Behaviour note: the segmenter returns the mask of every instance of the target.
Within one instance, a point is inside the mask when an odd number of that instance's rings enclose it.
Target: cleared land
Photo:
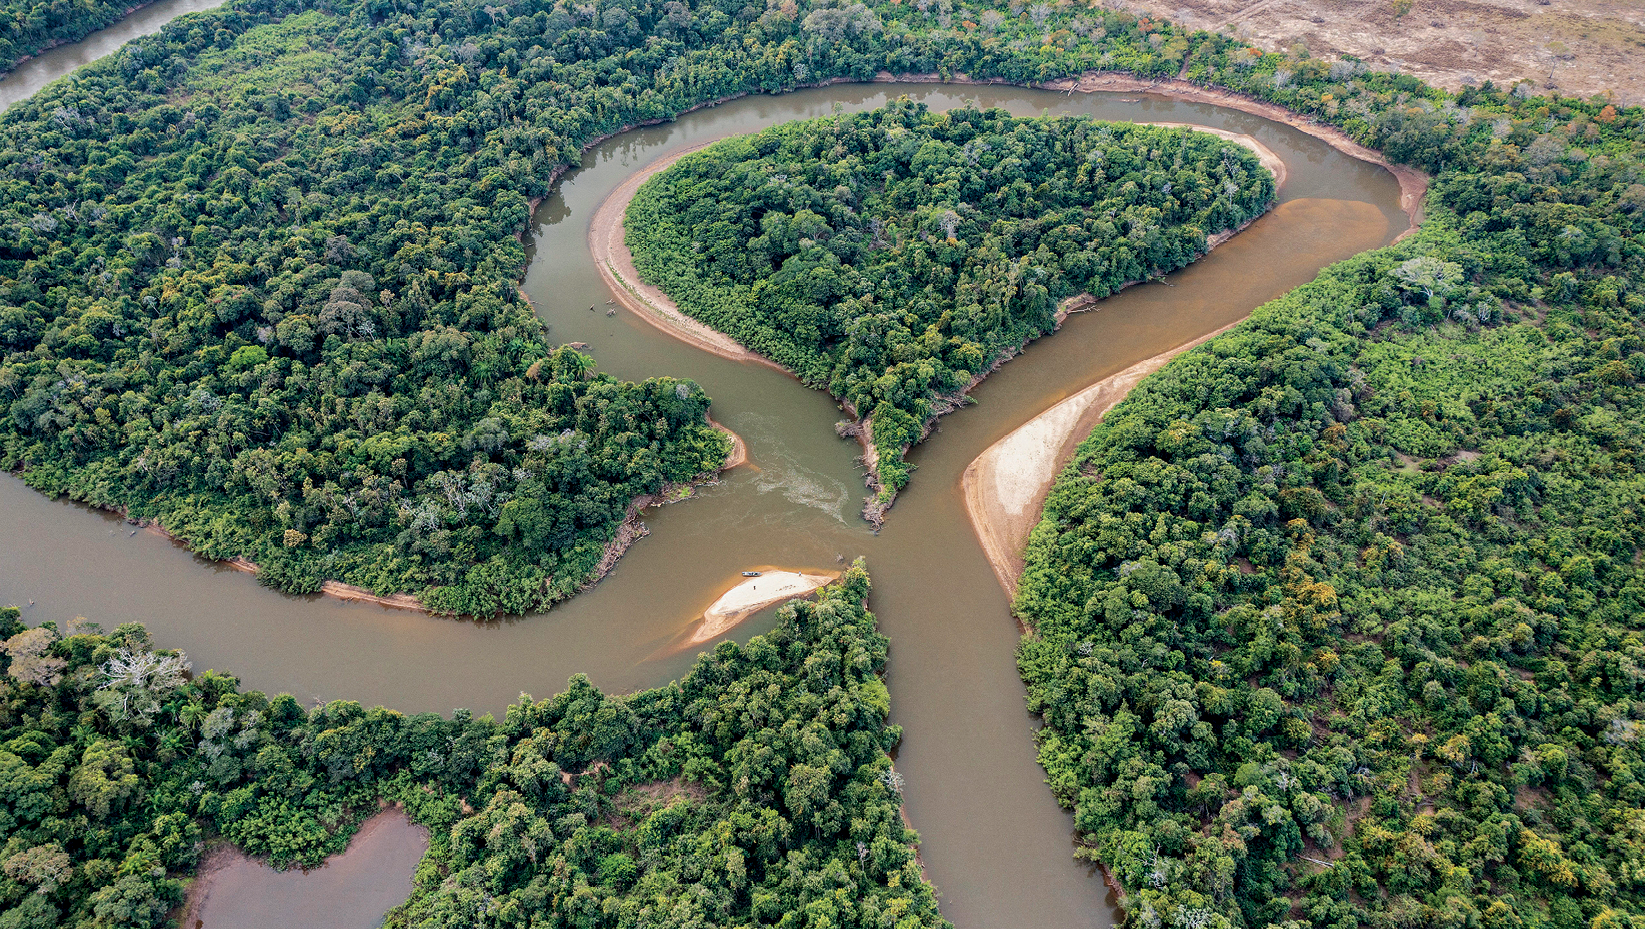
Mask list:
[[[1300,42],[1316,57],[1356,56],[1379,70],[1404,72],[1451,90],[1490,79],[1502,85],[1531,79],[1538,90],[1554,89],[1580,97],[1613,92],[1620,103],[1645,103],[1645,3],[1632,0],[1415,0],[1408,4],[1398,0],[1133,0],[1114,4],[1138,13],[1238,36],[1267,51],[1287,51]]]

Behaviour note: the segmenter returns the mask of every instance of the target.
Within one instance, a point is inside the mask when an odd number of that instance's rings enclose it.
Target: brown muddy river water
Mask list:
[[[178,929],[293,929],[297,927],[327,927],[333,929],[379,927],[386,913],[406,900],[412,891],[412,875],[429,846],[428,830],[410,823],[403,812],[391,808],[364,821],[344,853],[331,857],[319,867],[306,871],[294,868],[279,872],[230,848],[216,848],[203,858],[200,875],[190,890],[189,904]]]
[[[172,19],[185,14],[212,9],[223,4],[224,0],[158,0],[139,9],[117,22],[76,42],[45,51],[20,65],[0,79],[0,112],[31,95],[47,84],[70,73],[82,66],[114,52],[127,42],[156,32]]]
[[[29,623],[83,615],[105,625],[141,620],[162,646],[186,649],[197,668],[233,670],[248,686],[312,701],[346,698],[411,711],[500,711],[523,691],[547,697],[580,670],[610,692],[655,686],[682,675],[699,649],[679,649],[704,609],[751,567],[836,570],[842,561],[865,555],[875,583],[871,604],[891,642],[892,721],[906,730],[896,763],[906,779],[906,809],[946,916],[962,929],[1108,926],[1117,914],[1099,873],[1072,860],[1073,824],[1043,784],[1014,658],[1019,628],[967,521],[958,481],[968,462],[1001,436],[1081,387],[1230,322],[1312,277],[1326,264],[1387,243],[1407,227],[1394,177],[1293,129],[1240,112],[1137,94],[1066,94],[1006,87],[874,84],[747,98],[687,115],[676,123],[628,132],[593,149],[535,214],[525,288],[558,342],[584,341],[602,369],[628,379],[663,373],[695,378],[714,399],[714,416],[748,440],[751,462],[690,501],[648,512],[650,532],[601,585],[546,614],[502,621],[459,621],[328,599],[285,597],[113,517],[35,495],[14,477],[0,478],[0,602],[25,604]],[[796,119],[875,107],[905,93],[939,111],[970,101],[1024,115],[1078,113],[1119,120],[1187,122],[1251,134],[1281,156],[1290,169],[1279,207],[1203,260],[1159,283],[1130,288],[1035,344],[973,391],[977,403],[948,417],[910,459],[919,469],[877,536],[856,516],[864,493],[856,443],[837,438],[832,425],[843,416],[831,399],[763,366],[726,361],[674,341],[625,310],[607,318],[605,289],[587,251],[587,225],[596,207],[628,174],[674,148]],[[740,641],[770,626],[769,610],[730,634]]]

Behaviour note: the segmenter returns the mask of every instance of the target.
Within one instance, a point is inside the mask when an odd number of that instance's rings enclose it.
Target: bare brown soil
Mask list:
[[[1288,52],[1300,43],[1312,56],[1330,58],[1351,54],[1379,70],[1409,74],[1450,90],[1491,80],[1502,86],[1529,79],[1539,91],[1555,90],[1577,96],[1613,93],[1619,103],[1645,103],[1645,3],[1626,0],[1413,0],[1405,13],[1395,0],[1126,0],[1122,5],[1135,12],[1238,37],[1265,51]]]

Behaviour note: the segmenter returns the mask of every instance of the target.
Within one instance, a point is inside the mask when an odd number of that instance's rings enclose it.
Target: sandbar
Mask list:
[[[1128,367],[1069,396],[1000,439],[973,460],[962,476],[962,491],[969,518],[993,570],[1005,591],[1013,597],[1024,566],[1024,551],[1029,535],[1040,519],[1044,501],[1062,465],[1107,412],[1127,396],[1138,383],[1178,355],[1235,327],[1242,319]]]
[[[629,203],[646,180],[671,166],[681,158],[721,140],[714,139],[671,152],[633,173],[602,202],[591,220],[588,242],[596,267],[617,300],[644,320],[672,337],[724,358],[766,365],[790,374],[787,369],[762,355],[748,349],[730,337],[687,315],[660,289],[644,282],[634,266],[631,252],[625,242],[624,217]]]
[[[697,629],[682,647],[697,645],[719,636],[762,609],[778,603],[807,595],[837,578],[835,573],[815,574],[778,570],[765,572],[759,577],[745,578],[723,594],[706,610]]]

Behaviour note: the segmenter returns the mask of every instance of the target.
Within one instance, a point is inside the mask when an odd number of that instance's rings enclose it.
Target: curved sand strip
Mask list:
[[[1104,415],[1142,380],[1179,354],[1229,330],[1244,318],[1120,371],[1065,398],[991,445],[968,466],[961,481],[968,516],[985,553],[1006,593],[1013,595],[1023,568],[1024,551],[1030,534],[1041,518],[1044,500],[1064,465]],[[1303,211],[1297,219],[1326,223],[1319,210],[1339,211],[1344,201],[1323,201],[1306,198],[1282,204],[1277,211]],[[1368,204],[1359,204],[1369,214],[1377,210]],[[1387,234],[1385,225],[1377,238]]]
[[[962,477],[963,496],[972,525],[1003,588],[1013,597],[1024,566],[1023,554],[1030,533],[1039,520],[1044,501],[1063,463],[1107,411],[1124,399],[1142,379],[1160,369],[1175,356],[1235,327],[1242,319],[1138,363],[1093,384],[1057,403],[990,446],[968,466]]]
[[[770,571],[759,577],[747,578],[723,594],[704,612],[702,621],[695,633],[681,647],[688,647],[708,641],[724,633],[760,610],[772,605],[807,595],[837,578],[838,574],[811,574],[789,571]]]
[[[729,359],[762,364],[790,373],[775,362],[744,347],[730,337],[683,313],[674,301],[658,288],[644,283],[633,264],[632,255],[625,241],[624,217],[629,204],[641,185],[652,176],[668,168],[681,158],[714,143],[717,139],[690,146],[665,155],[632,174],[603,201],[591,220],[589,235],[590,250],[600,274],[619,302],[641,318],[669,335],[703,350]]]

